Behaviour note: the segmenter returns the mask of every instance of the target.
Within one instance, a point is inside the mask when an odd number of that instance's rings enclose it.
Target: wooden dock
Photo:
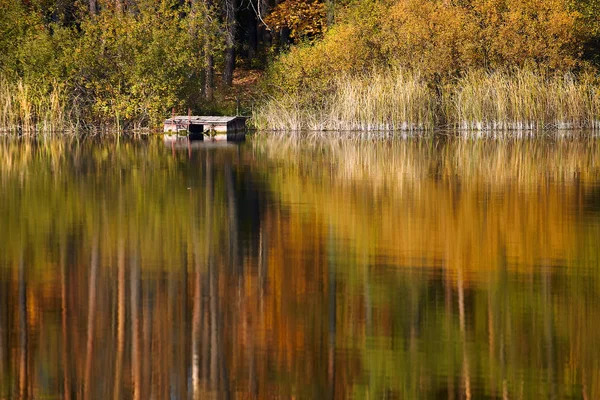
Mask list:
[[[175,140],[179,139],[200,140],[233,141],[239,141],[245,139],[247,117],[243,117],[237,116],[233,117],[229,116],[175,116],[164,121],[164,136],[165,140]]]

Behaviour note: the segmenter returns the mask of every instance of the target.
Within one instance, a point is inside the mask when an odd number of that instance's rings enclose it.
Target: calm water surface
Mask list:
[[[159,140],[0,140],[0,398],[167,399],[241,398],[322,399],[600,398],[600,140],[567,139],[473,140],[439,138],[384,141],[311,140],[256,137],[241,145],[171,148]]]

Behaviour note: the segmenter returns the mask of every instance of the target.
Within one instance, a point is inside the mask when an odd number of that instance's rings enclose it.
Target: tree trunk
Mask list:
[[[205,97],[207,101],[212,101],[214,96],[214,60],[212,54],[207,54],[206,57],[205,80]],[[207,46],[207,51],[210,51],[210,43]]]
[[[253,13],[248,19],[247,32],[248,30],[248,47],[247,56],[249,60],[253,60],[256,55],[258,47],[258,36],[257,21],[256,17]]]
[[[335,4],[334,0],[326,0],[327,21],[327,26],[330,27],[334,24],[335,20]]]
[[[97,13],[97,4],[96,0],[89,0],[89,11],[91,15],[96,15]]]
[[[225,0],[225,4],[224,11],[227,30],[225,56],[225,64],[223,76],[223,83],[227,86],[232,86],[233,74],[235,66],[235,59],[236,55],[235,48],[235,42],[237,31],[237,22],[235,16],[237,5],[237,0]]]
[[[209,101],[213,101],[214,89],[214,60],[212,52],[213,52],[211,40],[208,34],[204,44],[205,62],[205,89],[204,87],[205,95],[205,99]],[[210,29],[210,20],[207,12],[205,20],[205,29],[207,33]],[[210,0],[205,0],[207,10],[210,10],[211,6]]]
[[[284,27],[280,30],[279,35],[279,42],[281,49],[285,49],[289,47],[290,43],[290,30],[288,27]]]
[[[263,23],[258,26],[259,29],[258,36],[263,44],[271,44],[273,39],[274,39],[272,33],[270,29],[264,25],[264,17],[268,14],[269,8],[269,0],[257,0],[258,14],[259,18]],[[275,1],[274,5],[277,5],[280,1],[276,0]]]

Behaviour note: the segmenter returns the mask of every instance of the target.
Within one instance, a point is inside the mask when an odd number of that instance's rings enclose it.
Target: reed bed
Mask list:
[[[450,104],[443,105],[454,128],[466,131],[510,130],[569,129],[597,129],[600,109],[600,99],[597,85],[593,84],[593,78],[585,75],[579,78],[570,73],[559,75],[554,75],[544,72],[528,70],[516,70],[509,72],[471,72],[457,82],[449,94]]]
[[[281,131],[392,131],[396,130],[411,131],[421,131],[435,128],[436,103],[434,94],[420,74],[398,69],[391,72],[370,73],[352,77],[346,76],[335,79],[332,83],[332,88],[324,95],[313,93],[309,87],[292,94],[287,93],[277,97],[271,97],[253,112],[253,123],[259,129]]]
[[[20,132],[25,134],[38,132],[49,133],[74,129],[78,124],[77,118],[73,118],[76,113],[68,105],[65,86],[55,81],[48,88],[43,85],[36,85],[25,83],[22,79],[13,82],[4,77],[0,77],[0,133]]]
[[[435,85],[418,72],[399,69],[390,69],[352,77],[348,76],[335,80],[328,92],[320,94],[311,93],[309,88],[269,99],[254,112],[253,120],[258,129],[281,131],[315,130],[320,131],[340,130],[420,132],[441,128],[470,132],[508,131],[531,132],[546,129],[597,129],[600,125],[600,92],[596,77],[591,75],[558,74],[528,69],[517,69],[492,72],[486,71],[472,71],[448,83]]]
[[[328,115],[327,128],[335,130],[374,130],[378,131],[393,130],[413,131],[433,128],[435,124],[435,94],[429,89],[425,80],[417,73],[413,73],[402,70],[394,70],[389,74],[381,73],[338,80]]]

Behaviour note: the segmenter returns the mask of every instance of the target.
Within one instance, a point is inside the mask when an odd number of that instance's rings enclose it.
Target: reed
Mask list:
[[[435,94],[429,89],[425,80],[417,73],[399,69],[386,72],[379,72],[352,78],[342,78],[336,82],[336,88],[330,102],[329,119],[325,125],[330,130],[401,130],[408,131],[429,129],[434,127],[436,102]]]
[[[305,129],[308,121],[310,117],[307,112],[302,110],[294,96],[285,95],[278,98],[274,97],[269,98],[259,110],[253,109],[252,119],[256,128],[263,130],[272,129],[283,131],[297,131]]]
[[[269,98],[254,112],[253,119],[258,129],[286,131],[309,130],[327,131],[332,130],[390,131],[425,131],[437,128],[449,128],[465,132],[508,131],[526,131],[531,132],[547,129],[595,129],[599,128],[600,102],[599,86],[594,75],[554,74],[543,70],[523,69],[503,70],[494,72],[479,70],[470,71],[449,83],[437,84],[416,71],[390,68],[356,76],[344,76],[333,81],[329,90],[322,93],[312,93],[309,86],[299,91]]]
[[[253,123],[258,129],[282,131],[297,131],[301,130],[322,131],[383,131],[398,130],[411,131],[432,129],[435,125],[436,96],[428,86],[426,80],[418,73],[400,69],[394,69],[385,71],[368,73],[357,76],[343,76],[333,80],[329,89],[323,93],[313,92],[309,86],[296,92],[270,97],[253,112]]]
[[[519,69],[511,71],[490,72],[476,71],[468,73],[453,86],[450,93],[451,103],[444,104],[453,127],[464,131],[513,130],[568,129],[596,128],[598,124],[599,107],[598,86],[593,83],[593,77],[583,75],[579,78],[571,73],[557,75],[541,71]]]
[[[68,107],[68,98],[65,85],[55,81],[48,87],[27,83],[22,80],[12,81],[0,75],[0,132],[6,133],[17,132],[28,134],[39,132],[50,133],[74,129],[78,123],[74,106]]]

